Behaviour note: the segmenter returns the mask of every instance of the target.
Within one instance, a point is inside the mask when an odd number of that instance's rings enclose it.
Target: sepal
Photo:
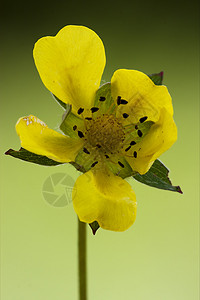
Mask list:
[[[182,193],[183,193],[180,187],[181,186],[173,186],[168,176],[169,172],[169,170],[159,159],[155,160],[148,172],[143,175],[138,174],[134,175],[133,176],[134,179],[142,183],[156,188],[161,189]]]
[[[94,235],[95,235],[97,231],[100,227],[97,221],[95,221],[89,224],[90,228],[91,227],[93,234]]]
[[[162,71],[159,73],[154,73],[147,76],[153,81],[155,85],[162,85],[163,77],[164,72]]]
[[[15,151],[17,150],[10,149],[4,154],[9,155],[22,160],[33,163],[45,166],[54,166],[62,164],[62,163],[55,161],[45,156],[39,155],[38,155],[27,150],[23,148],[20,148],[19,151]]]

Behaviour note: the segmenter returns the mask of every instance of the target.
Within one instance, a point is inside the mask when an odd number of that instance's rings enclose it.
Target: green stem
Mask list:
[[[87,300],[87,286],[86,261],[86,223],[84,223],[78,220],[78,251],[79,269],[79,300]]]

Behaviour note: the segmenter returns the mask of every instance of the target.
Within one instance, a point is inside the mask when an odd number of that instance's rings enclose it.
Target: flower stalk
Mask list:
[[[81,222],[78,218],[78,262],[79,282],[79,300],[87,300],[87,272],[86,257],[87,253],[86,242],[86,223]]]

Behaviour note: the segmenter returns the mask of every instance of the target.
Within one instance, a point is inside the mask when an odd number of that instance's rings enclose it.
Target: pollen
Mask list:
[[[121,149],[124,137],[125,136],[122,124],[121,124],[117,118],[113,115],[104,114],[89,122],[86,133],[87,141],[91,146],[96,148],[99,152],[106,153],[116,153]]]

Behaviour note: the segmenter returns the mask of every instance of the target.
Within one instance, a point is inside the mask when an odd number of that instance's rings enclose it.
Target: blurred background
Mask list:
[[[72,182],[79,176],[78,172],[69,165],[53,167],[44,167],[24,162],[4,155],[9,148],[19,149],[20,145],[14,126],[19,117],[34,114],[53,128],[58,129],[63,111],[53,99],[40,80],[32,58],[32,50],[35,42],[42,36],[54,35],[64,26],[69,24],[84,25],[96,31],[104,42],[107,58],[107,64],[103,77],[103,81],[109,81],[114,71],[119,68],[137,69],[147,74],[164,71],[164,82],[172,95],[179,136],[175,145],[160,158],[170,170],[170,177],[174,185],[181,185],[184,195],[152,188],[134,181],[130,181],[136,193],[138,205],[137,219],[134,225],[124,233],[117,233],[99,229],[95,237],[88,227],[88,286],[89,300],[122,300],[198,300],[198,292],[198,249],[199,229],[198,225],[199,147],[199,121],[198,88],[199,84],[198,13],[197,1],[147,1],[143,2],[133,1],[108,2],[103,0],[98,2],[92,1],[42,1],[38,2],[16,1],[2,1],[1,8],[1,115],[0,119],[1,141],[1,155],[2,243],[2,300],[71,300],[78,299],[77,270],[77,220],[72,203],[57,208],[46,200],[42,192],[44,183],[56,173],[69,174]]]

